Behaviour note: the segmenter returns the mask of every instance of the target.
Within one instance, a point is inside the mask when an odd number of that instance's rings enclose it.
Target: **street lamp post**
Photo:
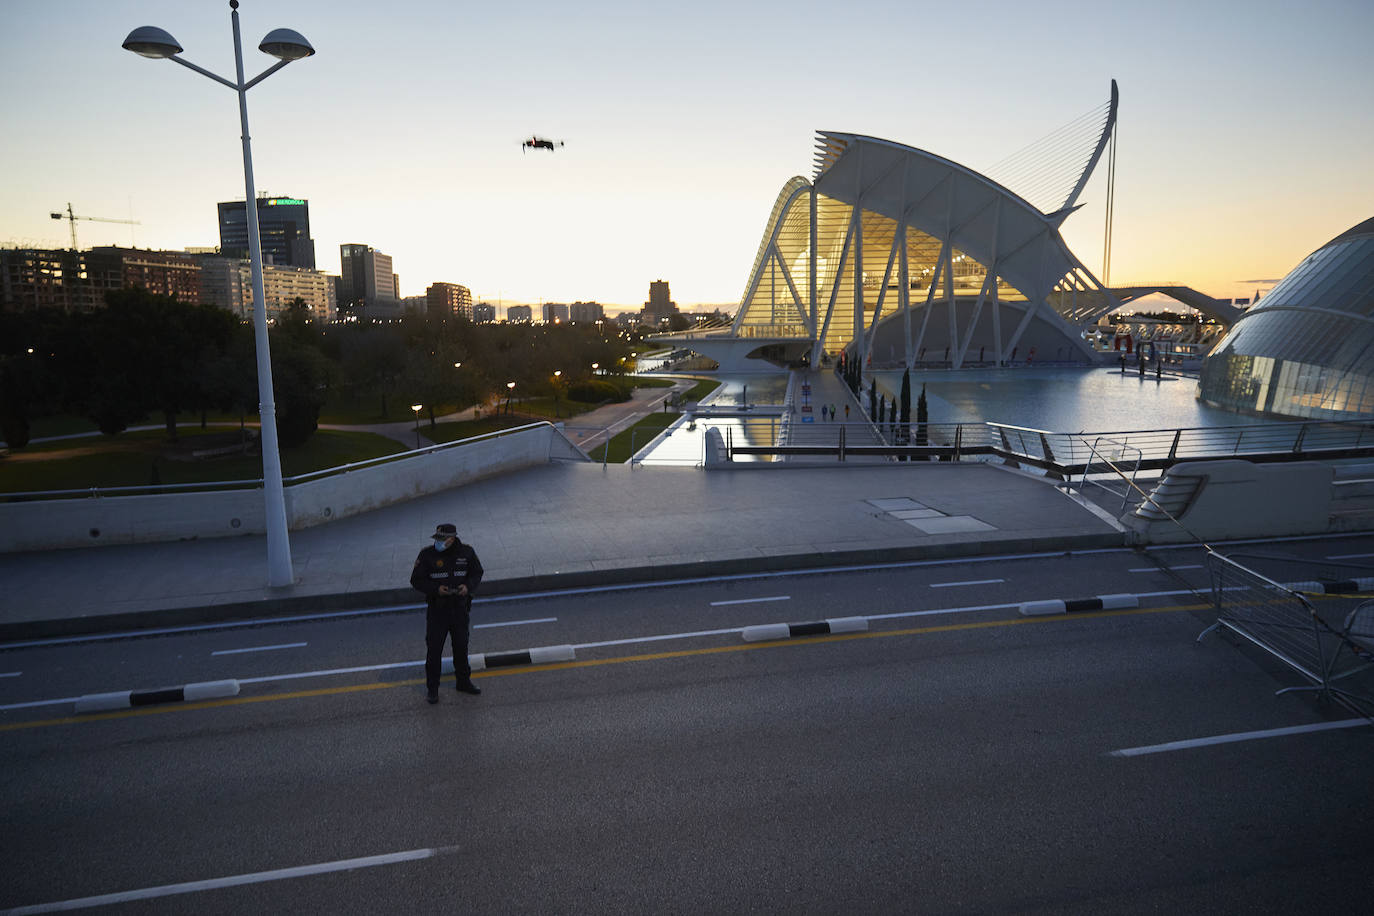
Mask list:
[[[415,423],[416,447],[417,451],[421,446],[419,420],[419,413],[423,406],[423,404],[414,404],[410,406],[414,413]]]
[[[275,416],[275,408],[266,314],[262,259],[246,102],[246,91],[290,62],[315,54],[314,49],[304,37],[291,29],[276,29],[266,35],[259,45],[259,50],[278,58],[278,62],[251,80],[245,81],[237,0],[230,0],[237,80],[232,82],[177,56],[184,50],[169,33],[157,27],[145,26],[133,30],[123,42],[124,48],[147,58],[170,60],[236,91],[238,95],[245,185],[245,201],[254,303],[253,313],[259,394],[268,561],[268,585],[275,587],[293,584],[293,575]]]
[[[507,410],[506,412],[508,416],[512,414],[511,405],[511,400],[513,395],[513,391],[516,386],[515,381],[509,381],[506,386],[508,389],[507,406]]]
[[[553,390],[554,388],[555,413],[556,419],[560,419],[561,415],[559,403],[560,392],[561,370],[555,370],[553,374],[554,380]]]

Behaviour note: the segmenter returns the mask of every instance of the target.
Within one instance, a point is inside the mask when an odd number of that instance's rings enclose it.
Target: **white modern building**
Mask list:
[[[1198,397],[1211,404],[1244,413],[1329,420],[1374,419],[1374,221],[1372,217],[1344,232],[1308,256],[1263,298],[1246,311],[1203,361]]]
[[[1083,334],[1096,320],[1154,287],[1110,290],[1069,250],[1058,229],[1080,205],[1079,198],[1113,137],[1118,103],[1115,81],[1108,102],[1042,141],[1043,148],[1008,166],[1009,178],[1023,193],[972,169],[924,150],[861,134],[825,130],[817,133],[814,178],[795,177],[784,183],[769,217],[734,322],[728,329],[656,336],[656,342],[689,348],[718,361],[723,369],[762,367],[761,363],[821,365],[845,349],[873,367],[927,367],[1004,366],[1032,361],[1090,365],[1099,358]],[[1237,310],[1181,286],[1165,292],[1229,321]]]

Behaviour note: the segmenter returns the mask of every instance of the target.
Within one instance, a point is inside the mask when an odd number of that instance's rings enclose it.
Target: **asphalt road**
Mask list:
[[[1277,728],[1321,726],[1349,716],[1300,694],[1273,695],[1288,680],[1224,639],[1194,640],[1206,622],[1207,578],[1196,550],[959,562],[781,575],[478,603],[472,652],[577,644],[577,662],[485,672],[479,699],[444,689],[438,707],[423,703],[421,618],[417,611],[0,651],[0,707],[0,715],[2,908],[130,892],[149,896],[111,905],[115,912],[963,912],[1358,911],[1373,864],[1374,729],[1347,727],[1129,756],[1114,751]],[[246,681],[238,698],[75,717],[70,697],[231,677]],[[869,615],[868,633],[745,644],[743,625]],[[1023,619],[1017,602],[1126,592],[1143,595],[1136,611]],[[1284,545],[1317,558],[1371,550],[1369,538]],[[170,895],[168,885],[228,879]]]

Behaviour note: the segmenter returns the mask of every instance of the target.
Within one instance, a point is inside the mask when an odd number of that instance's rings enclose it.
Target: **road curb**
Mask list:
[[[509,652],[468,655],[470,671],[476,672],[493,668],[533,664],[542,664],[575,660],[575,648],[570,645],[559,645]]]
[[[1139,598],[1133,594],[1118,594],[1074,599],[1053,599],[1024,602],[1019,607],[1019,611],[1022,616],[1040,616],[1089,611],[1126,609],[1139,607]]]
[[[1356,594],[1374,591],[1374,577],[1341,580],[1304,580],[1295,582],[1283,583],[1283,586],[1291,591],[1330,595],[1343,594]]]
[[[105,711],[174,702],[192,702],[208,699],[237,696],[240,690],[239,682],[233,679],[198,683],[174,687],[140,691],[125,691],[85,695],[75,700],[75,712],[79,714],[100,711]]]
[[[810,636],[867,631],[869,626],[867,617],[847,617],[800,623],[786,623],[755,625],[743,628],[742,637],[747,642],[756,642]]]
[[[1003,554],[1046,553],[1124,547],[1123,537],[1117,531],[1038,538],[1013,538],[843,550],[824,550],[672,564],[618,567],[483,580],[480,596],[491,597],[613,585],[630,585],[677,579],[706,578],[764,572],[814,571],[819,568]],[[418,607],[418,594],[407,586],[390,589],[304,595],[283,595],[244,602],[195,605],[111,614],[0,623],[0,649],[16,642],[201,624],[262,620],[312,613],[392,607],[399,611]]]

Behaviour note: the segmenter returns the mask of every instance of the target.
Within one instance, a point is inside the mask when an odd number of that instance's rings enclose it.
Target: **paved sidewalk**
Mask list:
[[[1042,480],[994,465],[919,463],[840,467],[758,466],[714,470],[560,462],[483,481],[291,534],[295,585],[267,589],[265,537],[261,536],[0,555],[0,641],[206,620],[277,615],[314,609],[415,602],[407,583],[413,559],[438,522],[453,521],[487,568],[486,593],[873,561],[1120,545],[1124,538],[1113,526]]]

